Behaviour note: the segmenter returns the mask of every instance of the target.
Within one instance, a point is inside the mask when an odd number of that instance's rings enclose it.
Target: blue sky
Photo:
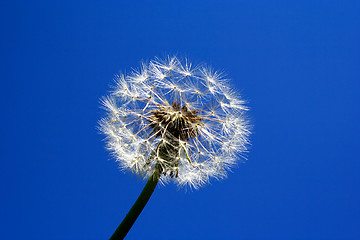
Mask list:
[[[204,62],[224,71],[247,100],[250,108],[249,116],[254,126],[247,163],[238,165],[226,180],[215,181],[196,191],[185,191],[172,184],[158,187],[144,211],[128,235],[128,239],[360,239],[359,175],[360,57],[360,3],[355,1],[185,1],[4,1],[0,2],[1,45],[1,93],[0,183],[1,196],[0,235],[2,239],[108,239],[137,197],[145,183],[133,175],[121,172],[104,147],[103,136],[98,133],[97,122],[105,113],[100,108],[99,98],[108,93],[114,74],[138,66],[141,60],[175,54],[196,63]]]

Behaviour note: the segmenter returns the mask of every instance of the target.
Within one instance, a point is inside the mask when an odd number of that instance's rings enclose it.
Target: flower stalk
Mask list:
[[[133,225],[140,214],[147,203],[156,187],[157,184],[160,178],[160,173],[156,167],[153,173],[148,180],[144,188],[136,201],[124,219],[115,231],[111,237],[110,240],[117,240],[124,239],[127,234]]]

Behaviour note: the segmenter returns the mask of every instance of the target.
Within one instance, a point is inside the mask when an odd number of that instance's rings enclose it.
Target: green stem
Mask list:
[[[160,178],[160,174],[156,167],[154,172],[150,177],[141,193],[136,201],[124,219],[115,231],[111,237],[110,240],[117,240],[124,239],[127,234],[133,225],[145,206],[150,198]]]

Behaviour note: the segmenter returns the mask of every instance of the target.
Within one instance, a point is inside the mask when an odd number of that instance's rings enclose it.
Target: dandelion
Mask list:
[[[164,60],[157,59],[142,64],[140,68],[127,75],[120,74],[115,77],[116,85],[110,95],[102,99],[102,103],[107,112],[107,116],[100,121],[101,130],[106,135],[107,147],[111,151],[122,169],[131,171],[145,178],[149,178],[150,192],[145,189],[149,198],[158,181],[165,182],[173,181],[180,186],[188,186],[195,189],[205,184],[212,178],[220,179],[226,176],[227,172],[247,150],[249,132],[249,125],[245,115],[247,108],[241,98],[228,84],[222,73],[204,65],[194,66],[186,60],[181,62],[177,57],[168,57]]]

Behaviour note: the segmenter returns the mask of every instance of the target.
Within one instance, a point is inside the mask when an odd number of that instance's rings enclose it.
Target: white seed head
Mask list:
[[[200,66],[193,67],[187,60],[181,61],[175,57],[169,57],[164,60],[156,59],[142,65],[138,70],[134,70],[130,75],[119,75],[115,76],[116,86],[113,92],[102,99],[102,105],[107,111],[107,115],[100,122],[100,129],[106,136],[107,146],[113,153],[121,168],[130,170],[142,176],[147,177],[155,171],[160,171],[162,183],[173,179],[179,186],[188,186],[196,188],[208,182],[211,177],[221,178],[226,176],[226,171],[235,164],[247,149],[249,142],[250,128],[245,113],[248,109],[235,91],[229,87],[222,74],[208,67]]]

